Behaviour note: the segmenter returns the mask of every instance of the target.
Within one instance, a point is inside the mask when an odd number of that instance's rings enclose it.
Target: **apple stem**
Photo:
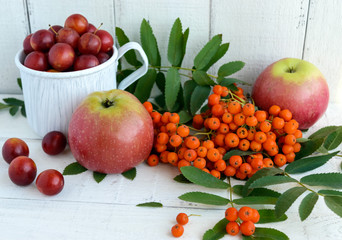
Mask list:
[[[96,34],[96,32],[100,29],[103,24],[102,22],[99,27],[94,31],[94,34]]]
[[[114,105],[114,101],[112,101],[107,98],[102,102],[102,105],[106,108],[108,108]]]
[[[293,67],[290,67],[288,71],[290,73],[294,73],[295,71]]]
[[[56,34],[57,37],[58,33],[54,30],[50,24],[49,25],[50,29]]]

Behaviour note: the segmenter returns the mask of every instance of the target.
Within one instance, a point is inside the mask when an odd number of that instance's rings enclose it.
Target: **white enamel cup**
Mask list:
[[[60,131],[67,135],[68,127],[69,122],[74,111],[83,99],[89,94],[95,91],[102,91],[114,89],[124,89],[146,73],[148,69],[148,60],[146,55],[141,46],[135,42],[129,42],[118,49],[114,46],[114,51],[112,57],[104,63],[92,68],[78,71],[66,72],[45,72],[33,70],[28,68],[23,65],[25,55],[22,50],[16,54],[15,61],[16,65],[19,69],[22,82],[23,93],[28,123],[35,133],[42,137],[51,131]],[[143,61],[143,65],[123,80],[117,87],[116,76],[118,61],[125,53],[132,49],[137,50],[140,54]]]

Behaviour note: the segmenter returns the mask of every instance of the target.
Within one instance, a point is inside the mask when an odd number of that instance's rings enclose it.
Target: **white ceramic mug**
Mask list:
[[[105,62],[95,67],[79,71],[65,72],[45,72],[33,70],[28,68],[23,65],[25,55],[22,50],[16,54],[15,63],[19,69],[22,82],[24,99],[28,123],[35,132],[41,137],[51,131],[60,131],[67,135],[69,121],[73,112],[84,98],[89,94],[95,91],[102,91],[114,89],[124,89],[146,73],[148,69],[148,60],[146,55],[141,46],[135,42],[129,42],[118,49],[114,46],[113,56]],[[118,61],[125,53],[132,49],[137,50],[140,54],[143,61],[143,65],[123,80],[117,87],[116,76]]]

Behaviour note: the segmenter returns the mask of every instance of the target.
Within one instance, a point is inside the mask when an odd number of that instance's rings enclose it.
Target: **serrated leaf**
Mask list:
[[[160,66],[161,64],[161,59],[156,39],[153,33],[153,31],[150,25],[146,20],[147,19],[143,19],[140,29],[140,35],[141,43],[142,47],[146,54],[148,58],[149,63],[153,66]]]
[[[192,184],[191,180],[190,182],[187,178],[185,178],[183,174],[180,174],[173,178],[173,180],[175,180],[176,182],[183,183]]]
[[[9,106],[11,105],[5,105],[7,104],[0,103],[0,109],[3,109],[11,107]]]
[[[157,202],[147,202],[145,203],[141,203],[136,205],[136,206],[141,207],[163,207],[163,205],[161,203]]]
[[[234,185],[232,189],[233,189],[233,193],[239,196],[242,196],[242,191],[244,186],[242,185]]]
[[[340,173],[323,173],[319,174],[312,174],[301,178],[300,182],[312,186],[325,186],[333,188],[342,189],[342,174]]]
[[[250,155],[255,153],[257,153],[253,151],[249,151],[235,150],[231,150],[229,151],[223,156],[223,160],[227,160],[232,156],[236,155],[241,156],[245,156]]]
[[[190,104],[191,96],[193,92],[197,85],[197,83],[193,80],[189,80],[184,83],[183,97],[184,99],[184,104],[186,108],[190,113]]]
[[[299,173],[303,173],[317,168],[323,165],[328,162],[331,158],[338,154],[338,151],[330,154],[316,156],[304,158],[295,161],[291,163],[285,168],[285,172],[292,174]]]
[[[326,196],[325,195],[324,200],[329,209],[331,210],[336,214],[341,217],[342,217],[342,197],[336,196]]]
[[[175,68],[170,68],[167,73],[165,87],[165,100],[166,106],[169,111],[173,108],[176,102],[177,98],[181,83],[180,82],[180,76],[178,70]]]
[[[77,162],[74,162],[65,167],[65,169],[63,171],[63,175],[74,175],[82,173],[88,170]]]
[[[26,117],[26,109],[24,104],[21,108],[21,110],[20,110],[23,117]]]
[[[9,111],[10,115],[13,116],[18,112],[19,108],[18,106],[14,106],[10,108]]]
[[[220,239],[225,236],[226,232],[226,225],[228,224],[228,220],[225,218],[223,218],[216,224],[215,225],[213,228],[206,231],[202,239],[205,240],[213,240]]]
[[[221,45],[220,46],[219,48],[213,57],[211,58],[209,62],[205,68],[202,69],[205,71],[206,71],[220,59],[225,55],[228,50],[230,44],[229,43],[225,43]]]
[[[333,132],[328,135],[325,140],[323,145],[325,149],[329,150],[328,151],[332,150],[336,148],[341,144],[342,140],[342,127],[340,127]]]
[[[156,70],[154,69],[149,69],[146,74],[139,79],[138,79],[134,94],[140,101],[142,103],[143,103],[148,100],[149,96],[150,98],[151,91],[155,82],[157,74]]]
[[[286,191],[279,197],[275,207],[276,216],[279,217],[283,215],[290,207],[298,197],[306,191],[306,188],[302,187],[294,187],[292,188],[291,188]]]
[[[134,50],[128,50],[124,55],[125,58],[128,63],[133,66],[138,67],[142,65],[140,61],[137,60],[137,57]],[[130,41],[126,34],[125,33],[121,28],[117,27],[116,26],[115,34],[116,34],[119,45],[122,46]]]
[[[190,106],[190,111],[194,116],[196,113],[207,99],[209,95],[211,90],[210,86],[196,86],[192,94],[191,93]]]
[[[157,86],[162,93],[164,94],[165,92],[165,80],[166,82],[165,76],[163,72],[158,72],[156,77],[156,81],[155,81]]]
[[[308,138],[311,139],[323,138],[327,137],[330,133],[334,132],[336,129],[340,127],[341,126],[329,126],[322,128],[318,130],[314,133],[309,136]]]
[[[180,118],[179,124],[180,123],[186,123],[190,121],[191,119],[192,121],[192,117],[190,113],[184,110],[180,110],[182,111],[178,112],[178,114]]]
[[[229,186],[229,184],[218,179],[212,175],[205,172],[198,168],[191,166],[184,166],[186,167],[181,167],[180,169],[185,178],[186,178],[190,181],[198,185],[210,188],[227,189]]]
[[[243,188],[242,193],[244,197],[248,196],[251,191],[252,191],[249,187],[255,180],[265,176],[270,176],[280,174],[284,173],[283,172],[281,169],[275,168],[264,168],[259,170],[252,176],[252,177],[248,179]]]
[[[289,238],[287,235],[280,231],[272,228],[261,228],[257,227],[255,230],[255,232],[253,235],[253,237],[258,238],[267,238],[277,240],[289,240]]]
[[[257,179],[253,182],[251,184],[249,187],[249,189],[256,188],[273,185],[285,183],[292,182],[296,182],[296,180],[291,178],[287,176],[264,176],[264,177]]]
[[[171,30],[169,38],[168,49],[167,55],[168,59],[169,62],[174,66],[179,66],[181,63],[183,56],[184,56],[183,51],[183,39],[182,26],[181,22],[179,18],[177,18],[174,23]]]
[[[342,192],[334,190],[319,190],[318,193],[323,194],[327,196],[341,196],[342,198]]]
[[[260,217],[258,224],[268,223],[279,222],[287,220],[287,218],[288,218],[286,214],[284,214],[280,217],[276,217],[275,210],[271,209],[260,209],[258,210]]]
[[[93,172],[93,177],[96,182],[99,183],[105,178],[107,174],[102,173],[98,172],[93,171],[95,172]]]
[[[195,82],[199,85],[213,85],[217,84],[207,75],[207,73],[201,70],[197,70],[193,72],[193,78]]]
[[[226,205],[230,202],[229,199],[216,195],[208,193],[202,192],[189,192],[179,196],[179,199],[190,202],[200,203],[204,204],[213,205]]]
[[[190,31],[188,27],[184,32],[183,35],[183,58],[186,52],[186,48],[189,35],[189,31]]]
[[[313,192],[311,193],[310,193],[304,197],[299,207],[299,213],[301,221],[304,221],[311,213],[318,199],[318,194]]]
[[[3,101],[8,104],[12,106],[20,106],[24,105],[24,102],[25,101],[14,98],[4,98]]]
[[[214,55],[215,55],[219,48],[222,40],[222,35],[216,35],[204,46],[196,56],[194,60],[194,64],[196,68],[196,69],[201,70],[207,66]]]
[[[136,176],[137,172],[135,167],[131,168],[131,169],[126,171],[122,173],[121,174],[126,178],[130,180],[134,180],[134,179]]]
[[[234,61],[225,64],[220,67],[218,71],[218,76],[220,77],[224,77],[229,76],[239,71],[244,67],[245,63],[241,61]]]
[[[324,138],[315,138],[301,144],[301,148],[300,152],[296,153],[296,155],[295,160],[300,159],[302,158],[310,155],[319,149],[319,148],[322,144],[324,140]]]
[[[269,204],[273,205],[276,204],[278,198],[266,196],[250,196],[246,197],[238,199],[234,199],[234,201],[233,202],[238,205],[245,205],[262,204]]]
[[[165,96],[162,94],[159,95],[155,97],[155,101],[159,106],[160,108],[164,109],[165,105]]]
[[[300,143],[304,143],[305,142],[310,141],[310,139],[306,138],[298,138],[297,137],[296,142]]]
[[[20,89],[22,90],[22,82],[21,78],[17,78],[17,83]]]
[[[279,192],[269,189],[265,188],[254,188],[251,193],[247,196],[267,196],[277,198],[281,195]]]
[[[183,109],[184,107],[183,89],[183,88],[181,84],[180,85],[179,90],[177,95],[177,99],[176,102],[174,106],[171,110],[171,112],[177,112]]]

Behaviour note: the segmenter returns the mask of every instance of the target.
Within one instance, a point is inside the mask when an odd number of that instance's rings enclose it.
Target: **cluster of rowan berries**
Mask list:
[[[257,110],[254,104],[247,101],[241,88],[234,92],[223,86],[215,85],[212,93],[208,98],[208,111],[194,116],[192,122],[192,127],[179,124],[180,116],[176,113],[166,112],[162,114],[154,110],[150,101],[143,104],[152,117],[155,133],[154,150],[146,162],[151,166],[157,165],[160,161],[164,163],[170,163],[178,168],[191,165],[201,169],[220,179],[222,173],[228,176],[234,176],[240,179],[251,177],[255,172],[264,167],[273,167],[274,164],[280,167],[287,163],[294,161],[296,152],[300,150],[301,146],[296,139],[302,137],[302,133],[298,128],[298,122],[292,118],[292,113],[287,109],[282,109],[276,105],[271,106],[269,111]],[[234,155],[225,161],[223,157],[226,152],[235,149],[245,151],[252,150],[254,154],[247,156]]]
[[[252,235],[255,231],[255,223],[259,222],[260,217],[259,212],[255,209],[245,206],[237,210],[236,208],[232,207],[226,209],[225,214],[225,218],[229,221],[227,225],[226,226],[226,232],[231,235],[236,235],[241,231],[242,235],[248,236]]]
[[[176,224],[171,228],[171,232],[174,237],[178,237],[182,236],[184,232],[184,228],[183,226],[187,224],[189,220],[189,216],[187,214],[183,213],[179,213],[176,218],[177,224]]]

